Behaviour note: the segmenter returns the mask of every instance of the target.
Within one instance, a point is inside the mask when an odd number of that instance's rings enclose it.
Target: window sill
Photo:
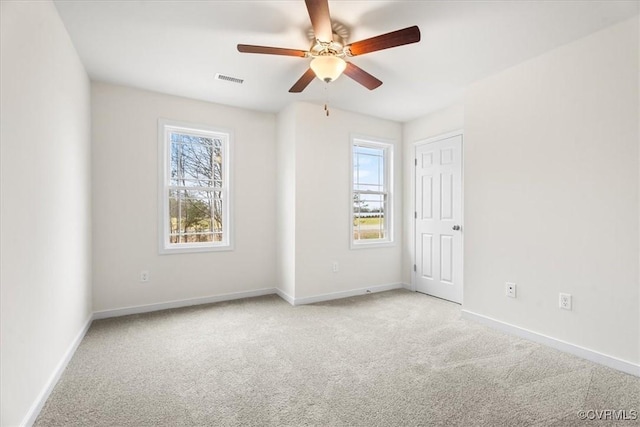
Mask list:
[[[395,246],[395,242],[393,241],[379,241],[364,243],[354,243],[352,240],[351,245],[351,249],[367,249],[380,248],[391,247]]]
[[[195,245],[185,245],[183,246],[179,246],[161,247],[159,251],[160,255],[183,254],[191,253],[214,252],[233,251],[233,245],[219,245],[215,246]]]

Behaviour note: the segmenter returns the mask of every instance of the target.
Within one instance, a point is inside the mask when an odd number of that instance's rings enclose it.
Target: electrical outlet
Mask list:
[[[562,309],[568,310],[572,310],[572,294],[560,293],[559,296],[559,308]]]
[[[512,298],[516,298],[516,283],[506,282],[506,296]]]
[[[332,264],[332,269],[333,273],[337,273],[339,270],[339,263],[336,261],[335,260]]]
[[[144,270],[140,272],[140,282],[148,282],[149,280],[149,272],[145,270]]]

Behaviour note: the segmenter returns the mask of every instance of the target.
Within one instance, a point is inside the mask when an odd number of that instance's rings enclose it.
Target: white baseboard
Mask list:
[[[403,288],[409,291],[415,292],[415,290],[411,284],[403,283],[401,284]]]
[[[93,316],[89,316],[84,325],[69,346],[57,366],[56,366],[44,387],[33,403],[20,425],[24,427],[29,427],[33,425],[50,395],[65,369],[88,330],[93,320]]]
[[[640,365],[611,356],[557,339],[488,317],[463,309],[462,312],[462,317],[466,319],[478,322],[503,332],[523,338],[579,357],[611,368],[616,370],[640,377]]]
[[[138,314],[162,310],[205,304],[267,295],[276,294],[277,290],[274,288],[264,288],[258,290],[239,292],[196,298],[143,305],[94,312],[93,319],[103,319],[112,317],[116,317],[134,314]]]
[[[378,285],[350,290],[318,295],[309,297],[293,298],[293,302],[292,305],[300,305],[309,304],[326,301],[345,298],[370,293],[382,292],[385,291],[404,288],[403,283],[393,283],[395,284]]]
[[[276,288],[276,294],[291,305],[295,305],[295,299],[291,296],[286,293],[280,289],[278,288]]]

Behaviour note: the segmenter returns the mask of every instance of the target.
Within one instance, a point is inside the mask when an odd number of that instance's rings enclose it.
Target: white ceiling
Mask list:
[[[309,60],[304,58],[238,53],[237,43],[308,49],[310,24],[304,1],[77,1],[54,0],[56,5],[91,79],[261,111],[277,112],[290,103],[299,100],[323,104],[327,98],[331,106],[398,121],[407,121],[446,106],[459,99],[470,83],[637,14],[640,1],[351,1],[337,0],[329,2],[332,19],[346,25],[351,33],[348,41],[352,42],[417,24],[422,32],[422,42],[355,57],[350,60],[385,83],[372,92],[345,76],[328,85],[316,79],[300,94],[292,94],[287,91],[307,68]],[[245,80],[242,85],[213,79],[216,72]]]

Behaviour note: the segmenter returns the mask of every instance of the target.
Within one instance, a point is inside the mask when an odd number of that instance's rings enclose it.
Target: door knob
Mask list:
[[[460,225],[455,225],[451,228],[455,231],[457,231],[461,229]]]

